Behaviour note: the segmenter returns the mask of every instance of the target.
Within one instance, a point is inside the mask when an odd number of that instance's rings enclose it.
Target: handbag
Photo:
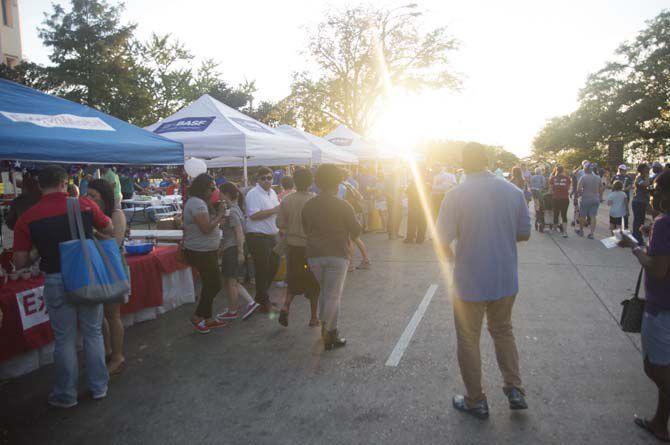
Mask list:
[[[635,292],[632,298],[627,300],[622,301],[621,305],[623,306],[620,324],[621,327],[624,332],[636,333],[640,333],[645,305],[645,300],[638,297],[643,273],[643,268],[641,268],[637,281]]]
[[[86,239],[79,201],[77,198],[67,198],[67,215],[70,228],[71,240],[60,243],[59,248],[61,264],[61,270],[65,292],[65,297],[70,304],[77,304],[121,303],[130,291],[129,281],[124,270],[118,245],[114,239],[100,241],[95,238]]]

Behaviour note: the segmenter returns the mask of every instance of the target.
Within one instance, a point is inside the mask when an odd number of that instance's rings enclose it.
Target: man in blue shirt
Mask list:
[[[485,147],[476,143],[470,143],[463,148],[463,165],[466,175],[464,182],[446,193],[438,216],[437,231],[447,261],[454,264],[453,276],[456,294],[452,297],[457,338],[457,355],[466,390],[465,396],[457,395],[452,402],[456,409],[483,419],[489,416],[488,404],[481,384],[481,360],[479,346],[482,324],[485,315],[495,347],[498,364],[504,378],[504,391],[508,398],[511,409],[527,409],[525,395],[520,379],[518,354],[513,334],[511,320],[512,307],[518,290],[517,255],[517,242],[529,240],[531,230],[531,221],[523,192],[513,185],[486,170],[488,163]]]

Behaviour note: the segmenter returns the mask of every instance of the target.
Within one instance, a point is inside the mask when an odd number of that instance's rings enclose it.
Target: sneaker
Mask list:
[[[586,237],[591,240],[595,239],[594,238],[594,235],[591,233]]]
[[[455,395],[452,401],[454,408],[460,411],[468,414],[479,419],[486,420],[489,416],[489,408],[486,400],[481,401],[476,404],[472,407],[468,407],[465,401],[464,396],[460,395]]]
[[[76,401],[71,402],[67,402],[60,400],[56,398],[49,397],[48,402],[49,405],[55,407],[64,409],[68,409],[77,406],[78,402]]]
[[[524,396],[518,389],[512,387],[512,389],[505,391],[509,402],[509,406],[511,410],[523,410],[528,409],[528,406]]]
[[[239,314],[238,310],[232,311],[226,308],[224,312],[217,314],[215,318],[219,321],[226,320],[234,320],[238,318],[239,318]]]
[[[246,307],[242,316],[242,320],[245,320],[249,318],[254,312],[260,308],[260,305],[254,301],[254,302],[249,303]]]
[[[92,399],[95,400],[101,400],[107,397],[107,391],[102,392],[97,394],[92,394]]]
[[[576,232],[577,235],[581,237],[585,236],[584,235],[583,231],[579,229],[577,229]]]
[[[211,332],[204,319],[196,323],[193,323],[195,331],[201,334],[207,334]]]
[[[212,320],[205,322],[205,326],[210,329],[214,329],[221,328],[227,326],[227,322],[223,320],[213,319]]]
[[[562,236],[564,238],[568,238],[568,234],[567,233],[563,233]]]

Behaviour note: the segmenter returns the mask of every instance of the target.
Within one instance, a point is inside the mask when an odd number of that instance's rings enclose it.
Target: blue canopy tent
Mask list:
[[[16,83],[0,79],[0,159],[52,163],[151,165],[183,165],[184,155],[182,143],[170,140],[86,106],[49,95]]]

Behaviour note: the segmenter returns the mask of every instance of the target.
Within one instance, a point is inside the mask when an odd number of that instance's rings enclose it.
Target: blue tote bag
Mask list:
[[[77,198],[67,198],[67,212],[72,240],[60,243],[59,248],[61,264],[61,271],[67,300],[73,304],[87,304],[116,303],[123,302],[124,298],[130,291],[129,282],[123,267],[117,243],[114,239],[106,240],[86,239],[79,201]]]

